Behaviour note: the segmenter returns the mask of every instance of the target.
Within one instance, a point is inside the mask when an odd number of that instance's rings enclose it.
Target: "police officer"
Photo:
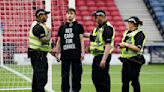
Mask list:
[[[70,66],[72,69],[71,73],[72,75],[72,88],[71,88],[73,92],[79,92],[81,88],[81,81],[82,69],[82,65],[81,61],[83,60],[84,56],[84,46],[83,35],[84,31],[83,26],[76,21],[75,16],[76,18],[76,13],[75,9],[71,8],[69,8],[66,13],[67,22],[64,24],[60,26],[58,34],[58,39],[56,49],[57,47],[57,54],[61,53],[61,57],[62,71],[62,89],[61,87],[62,92],[69,92],[70,88],[69,82]]]
[[[97,28],[96,26],[90,36],[91,45],[90,46],[90,53],[94,55],[94,57],[92,65],[92,80],[96,89],[97,92],[110,92],[110,76],[108,72],[109,72],[109,68],[110,68],[109,64],[111,59],[111,55],[113,48],[114,41],[114,37],[115,31],[112,25],[107,21],[105,11],[101,10],[98,10],[91,15],[94,16],[95,19],[97,24]]]
[[[29,41],[28,56],[31,60],[32,67],[33,69],[33,73],[32,88],[32,92],[45,92],[44,89],[45,86],[47,82],[47,78],[48,66],[47,59],[46,57],[47,53],[51,51],[51,30],[47,27],[45,23],[48,17],[47,14],[51,13],[50,12],[43,9],[38,9],[36,12],[36,21],[33,22],[30,29],[29,36]]]
[[[136,62],[132,61],[132,59],[130,58],[138,59],[136,58],[142,54],[145,41],[145,36],[141,28],[140,27],[142,24],[142,22],[138,17],[134,16],[133,16],[126,20],[127,22],[128,20],[128,28],[125,32],[123,36],[122,41],[119,45],[121,49],[121,56],[120,58],[123,63],[122,70],[122,92],[129,92],[129,86],[130,80],[132,83],[132,87],[133,85],[134,92],[140,92],[140,86],[139,79],[139,75],[142,64],[138,62],[144,61],[141,59]]]

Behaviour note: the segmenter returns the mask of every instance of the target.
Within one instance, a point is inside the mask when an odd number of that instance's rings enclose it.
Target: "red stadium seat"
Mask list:
[[[94,25],[92,26],[87,26],[87,30],[84,31],[87,32],[91,33],[93,30],[95,26]]]
[[[89,11],[81,11],[81,16],[83,16],[88,15],[86,16],[91,15]]]
[[[122,21],[122,19],[120,15],[116,15],[118,16],[113,16],[113,20],[116,21]]]
[[[94,1],[89,0],[86,4],[88,6],[95,6],[96,4],[96,2]]]
[[[116,21],[115,24],[117,26],[124,26],[124,23],[121,21]]]
[[[112,11],[111,14],[113,16],[120,16],[120,15],[119,11],[115,10],[116,11]]]
[[[79,6],[85,6],[85,1],[84,0],[82,1],[78,1],[75,3]]]
[[[76,18],[79,22],[80,21],[82,20],[82,16],[76,16]]]
[[[97,10],[97,6],[92,6],[88,7],[89,11],[92,13]]]
[[[88,7],[86,6],[80,6],[75,10],[78,11],[78,9],[83,11],[87,11],[88,9]]]

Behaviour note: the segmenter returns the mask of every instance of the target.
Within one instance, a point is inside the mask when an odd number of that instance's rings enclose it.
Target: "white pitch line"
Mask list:
[[[140,74],[164,74],[164,72],[140,72]],[[121,74],[121,72],[108,72],[111,74]],[[91,74],[91,72],[83,72],[83,74]],[[55,72],[55,74],[62,74],[59,72]]]
[[[139,83],[142,85],[164,85],[164,83]],[[94,83],[92,83],[80,83],[84,85],[90,85]],[[123,83],[110,83],[116,85],[121,85]],[[52,83],[56,85],[57,85],[62,83]]]

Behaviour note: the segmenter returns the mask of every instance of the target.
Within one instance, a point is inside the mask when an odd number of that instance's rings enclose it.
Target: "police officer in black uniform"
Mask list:
[[[31,60],[31,62],[33,70],[32,88],[32,92],[45,92],[44,88],[47,82],[48,65],[47,60],[47,56],[46,58],[47,53],[51,51],[51,30],[47,27],[45,23],[48,17],[47,14],[51,13],[50,12],[43,9],[38,9],[36,12],[36,21],[33,22],[30,29],[29,36],[29,41],[28,56]]]
[[[66,23],[60,26],[58,34],[58,39],[56,49],[57,47],[57,54],[59,54],[61,50],[61,55],[62,73],[62,86],[61,88],[62,92],[69,92],[70,88],[69,81],[69,76],[70,66],[72,69],[72,87],[72,91],[75,92],[79,92],[81,88],[81,82],[82,68],[82,64],[81,62],[84,57],[84,47],[83,36],[84,30],[82,25],[78,23],[75,19],[76,13],[75,9],[71,8],[69,8],[66,13],[67,21]]]
[[[142,22],[138,17],[134,16],[133,16],[126,20],[127,22],[128,20],[128,27],[123,36],[122,41],[119,45],[121,49],[121,55],[120,60],[121,60],[123,64],[122,69],[122,92],[129,92],[129,86],[130,80],[132,83],[132,87],[133,85],[134,92],[140,92],[140,88],[139,77],[140,70],[142,65],[145,61],[143,56],[142,54],[145,41],[145,36],[141,28],[140,27],[142,24]]]
[[[110,92],[110,79],[109,70],[110,66],[111,54],[113,49],[114,41],[114,37],[115,31],[112,25],[108,22],[106,18],[106,14],[105,11],[101,10],[97,10],[91,15],[95,18],[97,25],[94,29],[92,33],[90,34],[84,34],[85,37],[89,37],[91,42],[90,49],[90,53],[94,55],[92,66],[92,80],[96,89],[96,92]]]

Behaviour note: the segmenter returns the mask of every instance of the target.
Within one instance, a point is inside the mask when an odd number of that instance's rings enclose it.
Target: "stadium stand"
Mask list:
[[[85,31],[86,32],[92,32],[93,28],[97,25],[96,24],[94,20],[91,15],[91,13],[92,13],[98,9],[101,9],[106,11],[107,18],[111,23],[114,27],[116,31],[115,42],[115,48],[116,46],[121,40],[122,35],[125,29],[125,26],[123,21],[120,15],[119,10],[118,10],[116,5],[115,4],[114,0],[88,0],[90,1],[86,0],[76,0],[76,4],[77,18],[78,21],[83,24]],[[87,39],[85,42],[86,46],[86,50],[87,49],[89,45],[89,41]],[[119,51],[116,49],[114,49],[114,53],[118,53]]]
[[[164,38],[164,1],[162,0],[144,0],[144,1],[146,5],[154,20],[156,25],[157,25],[158,28],[163,38]]]
[[[27,49],[23,49],[27,47],[28,33],[29,27],[34,18],[35,17],[30,15],[35,15],[35,10],[39,8],[45,8],[44,3],[45,5],[45,1],[43,0],[34,0],[32,4],[30,1],[25,2],[12,0],[13,1],[0,1],[0,5],[1,4],[6,7],[0,7],[1,19],[6,27],[4,29],[4,42],[11,43],[15,44],[15,41],[21,39],[17,45],[19,45],[19,48],[14,49],[18,52],[24,53],[27,52]],[[113,0],[107,1],[109,0],[100,0],[102,1],[96,0],[98,1],[90,0],[91,1],[83,0],[76,0],[76,4],[78,7],[76,8],[77,14],[77,20],[81,22],[84,26],[85,30],[85,32],[91,32],[93,28],[95,25],[95,23],[93,19],[90,15],[91,15],[91,13],[98,9],[102,9],[106,11],[107,17],[108,19],[115,28],[116,30],[116,36],[115,38],[116,44],[120,42],[124,29],[125,31],[125,26],[118,10]],[[65,21],[65,12],[68,6],[68,1],[60,0],[52,0],[51,14],[52,18],[52,30],[54,31],[53,34],[53,42],[55,42],[58,28],[59,27],[61,23]],[[89,41],[87,40],[85,42],[87,48],[89,45]],[[117,49],[116,48],[113,52],[118,53]],[[24,5],[28,5],[28,7],[23,7],[23,4]],[[16,10],[17,8],[17,11],[13,11],[11,10]],[[22,6],[16,6],[18,5],[22,5]],[[25,15],[27,16],[22,16]],[[13,19],[15,20],[10,20]]]
[[[147,5],[145,5],[143,0],[115,0],[115,3],[117,6],[123,19],[126,19],[130,17],[131,16],[136,16],[140,18],[143,22],[143,24],[142,28],[146,36],[147,40],[146,39],[146,44],[153,43],[151,42],[158,41],[163,41],[163,39],[159,31],[158,32],[158,28],[157,28],[153,19],[146,6]]]
[[[144,2],[153,19],[155,24],[160,32],[164,40],[164,1],[162,0],[144,0]],[[147,46],[151,57],[150,56],[151,60],[149,63],[152,64],[164,63],[163,61],[164,57],[164,50],[163,45],[164,47],[164,42],[162,41],[156,41],[152,44]]]

